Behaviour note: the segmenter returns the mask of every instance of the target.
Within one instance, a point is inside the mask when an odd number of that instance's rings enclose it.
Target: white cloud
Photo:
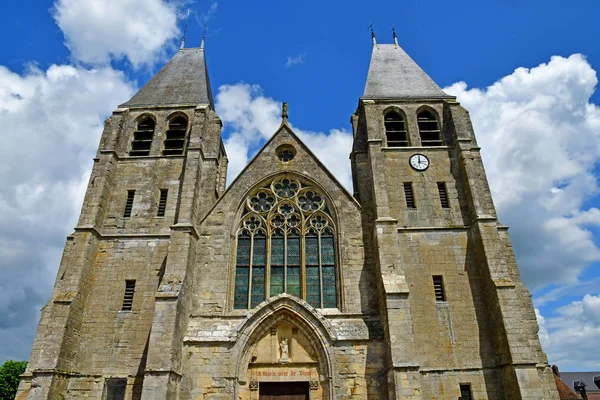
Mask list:
[[[597,83],[596,73],[582,55],[575,54],[567,58],[556,56],[548,63],[530,69],[520,68],[485,89],[469,89],[463,81],[443,90],[457,96],[462,105],[470,112],[501,221],[510,226],[511,236],[525,283],[532,289],[539,289],[549,284],[577,284],[579,275],[591,263],[600,260],[600,252],[587,225],[598,225],[600,211],[594,208],[585,210],[584,203],[598,194],[598,184],[593,169],[600,160],[600,109],[589,101]]]
[[[556,316],[550,317],[544,317],[536,309],[536,313],[540,327],[540,339],[551,363],[556,364],[563,370],[598,370],[600,366],[600,350],[597,344],[600,333],[600,297],[586,294],[582,300],[572,302],[565,306],[558,308],[555,312]]]
[[[130,96],[133,89],[120,72],[107,68],[89,70],[66,65],[52,65],[46,72],[33,68],[20,75],[0,65],[0,135],[3,141],[0,147],[0,182],[0,276],[0,316],[0,358],[26,359],[39,317],[39,310],[49,298],[66,237],[75,226],[105,117],[118,104]]]
[[[216,99],[216,111],[224,123],[226,129],[231,130],[229,137],[224,141],[230,163],[228,169],[228,182],[232,181],[246,165],[248,161],[265,141],[273,135],[281,123],[281,102],[264,96],[259,86],[241,83],[233,85],[224,85],[220,87]],[[291,124],[293,130],[347,189],[351,189],[351,180],[349,156],[352,144],[352,136],[350,132],[340,129],[332,129],[328,134],[303,130],[295,127]]]
[[[203,27],[207,27],[208,24],[213,18],[215,16],[218,9],[218,1],[213,1],[210,5],[207,11],[200,14],[200,15],[196,17],[197,22]]]
[[[134,67],[155,62],[165,51],[165,44],[179,36],[179,30],[177,26],[177,2],[162,0],[56,0],[54,4],[54,18],[64,34],[67,46],[71,51],[71,56],[76,60],[91,64],[107,64],[112,59],[128,59]]]
[[[307,56],[307,53],[305,52],[292,57],[293,56],[288,57],[285,67],[288,68],[295,66],[295,65],[304,64]]]

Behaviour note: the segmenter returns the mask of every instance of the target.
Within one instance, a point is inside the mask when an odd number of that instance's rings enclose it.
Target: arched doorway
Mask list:
[[[286,294],[282,294],[268,301],[251,316],[239,327],[237,347],[240,353],[237,374],[237,398],[252,400],[298,400],[329,399],[332,385],[331,378],[331,342],[333,338],[331,327],[326,325],[325,319],[306,303]]]

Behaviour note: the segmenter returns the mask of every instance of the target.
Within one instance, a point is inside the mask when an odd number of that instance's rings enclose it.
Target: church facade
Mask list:
[[[106,122],[77,227],[67,240],[51,299],[43,309],[26,373],[22,377],[17,399],[248,399],[379,399],[383,400],[420,399],[558,400],[554,378],[537,336],[538,327],[529,291],[522,285],[507,230],[498,220],[468,112],[429,77],[396,43],[374,44],[365,90],[351,119],[354,141],[350,156],[354,193],[348,192],[299,139],[288,124],[285,104],[280,127],[231,185],[226,187],[227,158],[221,135],[222,124],[214,109],[203,48],[182,48],[132,99],[118,107]]]

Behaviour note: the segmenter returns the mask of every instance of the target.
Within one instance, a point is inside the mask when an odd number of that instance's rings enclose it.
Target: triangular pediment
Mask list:
[[[283,122],[274,134],[263,146],[229,186],[224,195],[241,183],[251,181],[255,184],[260,180],[279,173],[295,173],[311,179],[321,176],[326,179],[315,179],[317,184],[329,186],[333,184],[336,190],[341,193],[359,209],[359,203],[295,133],[292,128],[287,122]],[[289,159],[289,155],[282,154],[287,151],[293,153],[293,158]],[[325,187],[325,191],[330,192],[331,188]]]

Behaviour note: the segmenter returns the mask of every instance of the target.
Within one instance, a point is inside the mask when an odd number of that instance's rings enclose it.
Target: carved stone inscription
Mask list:
[[[251,372],[252,380],[261,381],[311,381],[311,369],[302,367],[298,368],[292,368],[286,367],[284,368],[263,368],[253,369]]]

